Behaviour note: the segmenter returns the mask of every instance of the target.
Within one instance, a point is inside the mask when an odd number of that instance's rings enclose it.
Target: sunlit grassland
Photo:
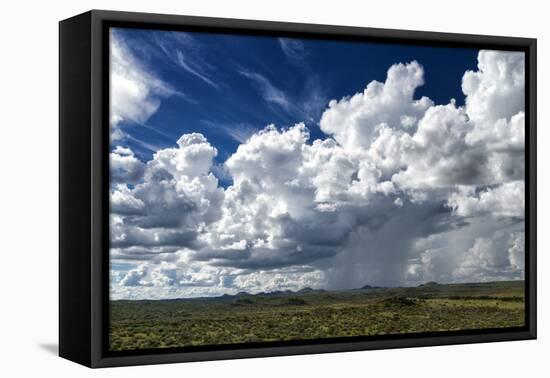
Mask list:
[[[371,288],[343,291],[317,291],[287,292],[253,295],[224,296],[215,298],[207,298],[149,301],[112,301],[110,305],[110,348],[114,351],[140,349],[280,341],[360,336],[519,327],[525,324],[524,280],[468,284],[431,284],[406,288]]]

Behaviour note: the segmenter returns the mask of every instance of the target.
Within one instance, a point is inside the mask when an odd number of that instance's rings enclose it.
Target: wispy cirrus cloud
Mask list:
[[[321,84],[319,77],[313,75],[305,83],[303,92],[301,95],[301,105],[304,115],[305,120],[311,122],[316,122],[319,118],[326,107],[329,100]]]
[[[201,123],[209,127],[224,133],[229,136],[234,140],[240,143],[244,143],[255,133],[259,130],[259,129],[251,125],[243,123],[229,123],[217,122],[206,120],[201,120]]]
[[[191,74],[197,77],[204,82],[209,85],[216,89],[220,89],[219,85],[207,76],[206,72],[200,68],[200,66],[194,63],[193,60],[188,57],[181,51],[177,49],[176,55],[177,53],[177,61],[179,66],[184,69]]]
[[[289,60],[293,64],[303,67],[307,67],[307,63],[306,59],[309,54],[304,44],[301,40],[297,39],[289,38],[278,38],[278,42],[284,54]]]
[[[162,37],[156,35],[155,41],[165,55],[175,64],[190,74],[194,76],[206,84],[220,91],[220,84],[213,76],[214,67],[206,61],[203,57],[205,53],[199,42],[187,33],[181,32],[174,32],[167,34],[162,34]]]
[[[159,128],[146,123],[141,123],[140,121],[139,125],[149,130],[154,132],[158,135],[171,142],[176,138],[174,135],[171,135],[163,131]]]
[[[308,59],[311,55],[303,40],[292,38],[278,38],[279,45],[283,53],[289,62],[300,69],[301,69],[307,79],[305,80],[302,92],[298,99],[298,103],[303,115],[304,120],[311,122],[316,122],[322,111],[327,106],[328,99],[322,88],[320,79],[317,73],[310,66]]]
[[[251,80],[259,90],[260,93],[263,99],[270,104],[276,105],[282,108],[288,112],[295,110],[293,104],[289,100],[286,94],[282,90],[277,87],[266,77],[256,72],[255,72],[242,69],[237,72],[243,76]]]
[[[322,110],[326,105],[328,100],[324,94],[318,78],[314,77],[307,79],[304,84],[302,92],[297,94],[292,94],[275,85],[272,81],[262,74],[241,68],[238,71],[241,75],[251,80],[253,84],[258,90],[262,98],[270,105],[274,105],[283,110],[289,115],[295,117],[299,120],[306,121],[312,123],[316,122]]]
[[[147,151],[155,153],[156,152],[162,148],[161,146],[147,142],[144,141],[136,137],[126,133],[125,138],[133,142],[139,146],[141,148]]]

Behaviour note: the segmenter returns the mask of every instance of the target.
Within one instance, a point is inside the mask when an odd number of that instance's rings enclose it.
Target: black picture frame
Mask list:
[[[102,367],[289,355],[395,348],[536,339],[536,60],[536,39],[335,26],[152,14],[92,10],[59,23],[59,281],[59,356],[90,367]],[[109,176],[108,148],[109,144],[109,79],[108,28],[117,27],[192,31],[332,39],[435,46],[480,48],[500,50],[524,51],[526,59],[526,149],[526,217],[525,282],[526,326],[519,328],[461,331],[308,341],[265,345],[261,343],[234,346],[145,350],[121,353],[108,352],[109,262],[108,258],[109,212],[108,192]]]

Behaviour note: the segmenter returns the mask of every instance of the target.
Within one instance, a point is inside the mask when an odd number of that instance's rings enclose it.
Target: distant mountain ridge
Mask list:
[[[375,286],[367,284],[358,288],[337,290],[315,289],[307,287],[294,291],[290,290],[278,290],[267,292],[250,293],[245,291],[241,291],[235,294],[224,294],[217,296],[194,297],[188,298],[146,299],[122,299],[114,301],[142,301],[146,302],[163,301],[214,301],[218,300],[231,302],[235,300],[244,299],[254,300],[264,298],[287,298],[315,295],[330,297],[334,296],[349,295],[359,295],[363,294],[374,295],[391,295],[400,297],[417,296],[436,296],[451,293],[455,296],[462,296],[465,291],[468,292],[472,290],[488,290],[495,288],[493,291],[509,287],[515,287],[518,283],[524,281],[502,281],[459,283],[439,283],[432,281],[414,286],[399,286],[393,287]]]
[[[377,286],[367,285],[369,284],[365,285],[357,289],[353,289],[356,290],[363,290],[376,289],[380,289],[385,288],[381,286]]]
[[[296,291],[288,290],[277,290],[269,292],[265,292],[251,293],[244,291],[239,292],[235,294],[227,294],[227,293],[217,297],[207,297],[210,298],[231,298],[251,296],[276,296],[297,294],[318,293],[326,293],[331,291],[324,289],[314,289],[310,287],[305,287]],[[383,289],[386,287],[378,286],[372,286],[367,284],[359,288],[352,289],[336,290],[333,291],[343,291],[343,292],[351,290],[370,290]]]
[[[314,289],[310,287],[306,287],[295,291],[289,290],[279,290],[268,292],[259,292],[254,294],[244,291],[239,292],[235,294],[224,294],[218,297],[231,298],[239,297],[254,296],[271,296],[286,295],[293,294],[316,293],[320,293],[327,292],[327,290],[321,289]]]

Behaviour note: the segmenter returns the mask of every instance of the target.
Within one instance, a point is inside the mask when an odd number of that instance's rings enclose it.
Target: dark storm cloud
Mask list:
[[[111,247],[116,248],[122,248],[134,246],[149,247],[167,246],[168,247],[193,247],[197,238],[197,231],[184,231],[162,230],[150,231],[132,227],[130,226],[123,231],[125,236],[123,239],[111,239]]]

